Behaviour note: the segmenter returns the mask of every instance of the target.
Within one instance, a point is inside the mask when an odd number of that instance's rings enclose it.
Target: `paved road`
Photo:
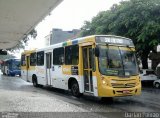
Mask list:
[[[100,101],[100,99],[91,97],[89,96],[83,96],[82,98],[78,98],[72,97],[70,93],[67,91],[51,88],[45,87],[41,88],[37,88],[33,87],[31,83],[28,83],[22,80],[21,78],[17,77],[9,77],[1,75],[0,80],[0,112],[60,112],[58,113],[63,112],[71,114],[75,112],[80,113],[97,112],[91,115],[96,117],[98,116],[96,115],[112,117],[109,115],[115,115],[115,113],[120,117],[118,113],[125,112],[159,112],[160,110],[160,89],[148,88],[143,88],[141,97],[140,96],[118,97],[113,99],[113,102],[108,102]],[[121,117],[124,117],[124,113],[123,116]]]

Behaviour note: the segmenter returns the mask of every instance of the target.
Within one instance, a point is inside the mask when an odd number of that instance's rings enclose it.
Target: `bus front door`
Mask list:
[[[84,84],[84,88],[85,92],[88,92],[93,93],[93,85],[92,70],[92,46],[85,46],[87,47],[83,47],[82,51],[83,55],[83,72]]]
[[[46,83],[47,85],[51,85],[51,62],[52,58],[51,60],[52,56],[51,52],[48,53],[46,53]]]

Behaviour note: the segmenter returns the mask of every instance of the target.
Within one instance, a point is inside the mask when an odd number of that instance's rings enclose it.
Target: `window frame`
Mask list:
[[[71,46],[66,46],[65,49],[65,58],[64,56],[65,61],[65,65],[78,65],[79,63],[79,45],[69,45]],[[67,60],[67,58],[70,57],[66,54],[72,54],[69,56],[71,56],[70,60]],[[68,47],[69,49],[71,47],[70,51],[68,52],[70,53],[66,52]],[[76,53],[73,53],[75,49],[76,48],[77,48]],[[76,63],[72,63],[75,62],[72,60],[76,59]],[[68,56],[69,57],[67,57],[67,56]],[[74,58],[75,57],[77,58]],[[71,63],[68,63],[69,62]]]
[[[23,54],[21,56],[21,66],[26,66],[26,56],[27,55]]]
[[[38,53],[34,52],[30,54],[30,66],[36,66],[37,64],[37,54]],[[34,59],[35,61],[33,64],[31,60]],[[34,53],[34,58],[32,58],[32,56]]]
[[[40,51],[36,53],[36,65],[39,66],[44,66],[44,55],[44,51]],[[43,59],[42,57],[40,58],[41,62],[39,64],[39,57],[38,56],[39,54],[43,54]],[[42,58],[43,60],[41,60]]]
[[[63,65],[65,60],[64,58],[65,58],[65,50],[64,47],[55,48],[53,49],[53,59],[52,60],[53,60],[53,65]],[[59,51],[56,50],[59,50],[62,49],[62,53],[59,52]],[[58,56],[57,54],[59,54]],[[56,52],[55,51],[56,51]],[[58,52],[58,53],[57,52]],[[56,55],[56,56],[55,55]],[[62,58],[63,57],[63,58]],[[61,58],[61,59],[60,58]],[[63,61],[62,61],[63,60]],[[58,61],[59,61],[59,62]],[[57,62],[58,62],[58,63]]]

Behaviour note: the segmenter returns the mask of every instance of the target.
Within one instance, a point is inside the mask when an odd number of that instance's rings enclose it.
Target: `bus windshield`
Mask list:
[[[98,46],[99,48],[99,69],[101,74],[111,76],[126,76],[137,75],[138,73],[138,67],[136,61],[136,59],[134,51],[128,47],[109,46],[100,45]]]
[[[20,70],[20,61],[18,60],[14,60],[16,61],[13,61],[12,65],[12,69],[19,70]]]

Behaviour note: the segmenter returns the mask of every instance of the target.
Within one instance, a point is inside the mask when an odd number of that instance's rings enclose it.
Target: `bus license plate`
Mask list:
[[[125,94],[128,94],[129,92],[129,90],[123,90],[124,95]]]

